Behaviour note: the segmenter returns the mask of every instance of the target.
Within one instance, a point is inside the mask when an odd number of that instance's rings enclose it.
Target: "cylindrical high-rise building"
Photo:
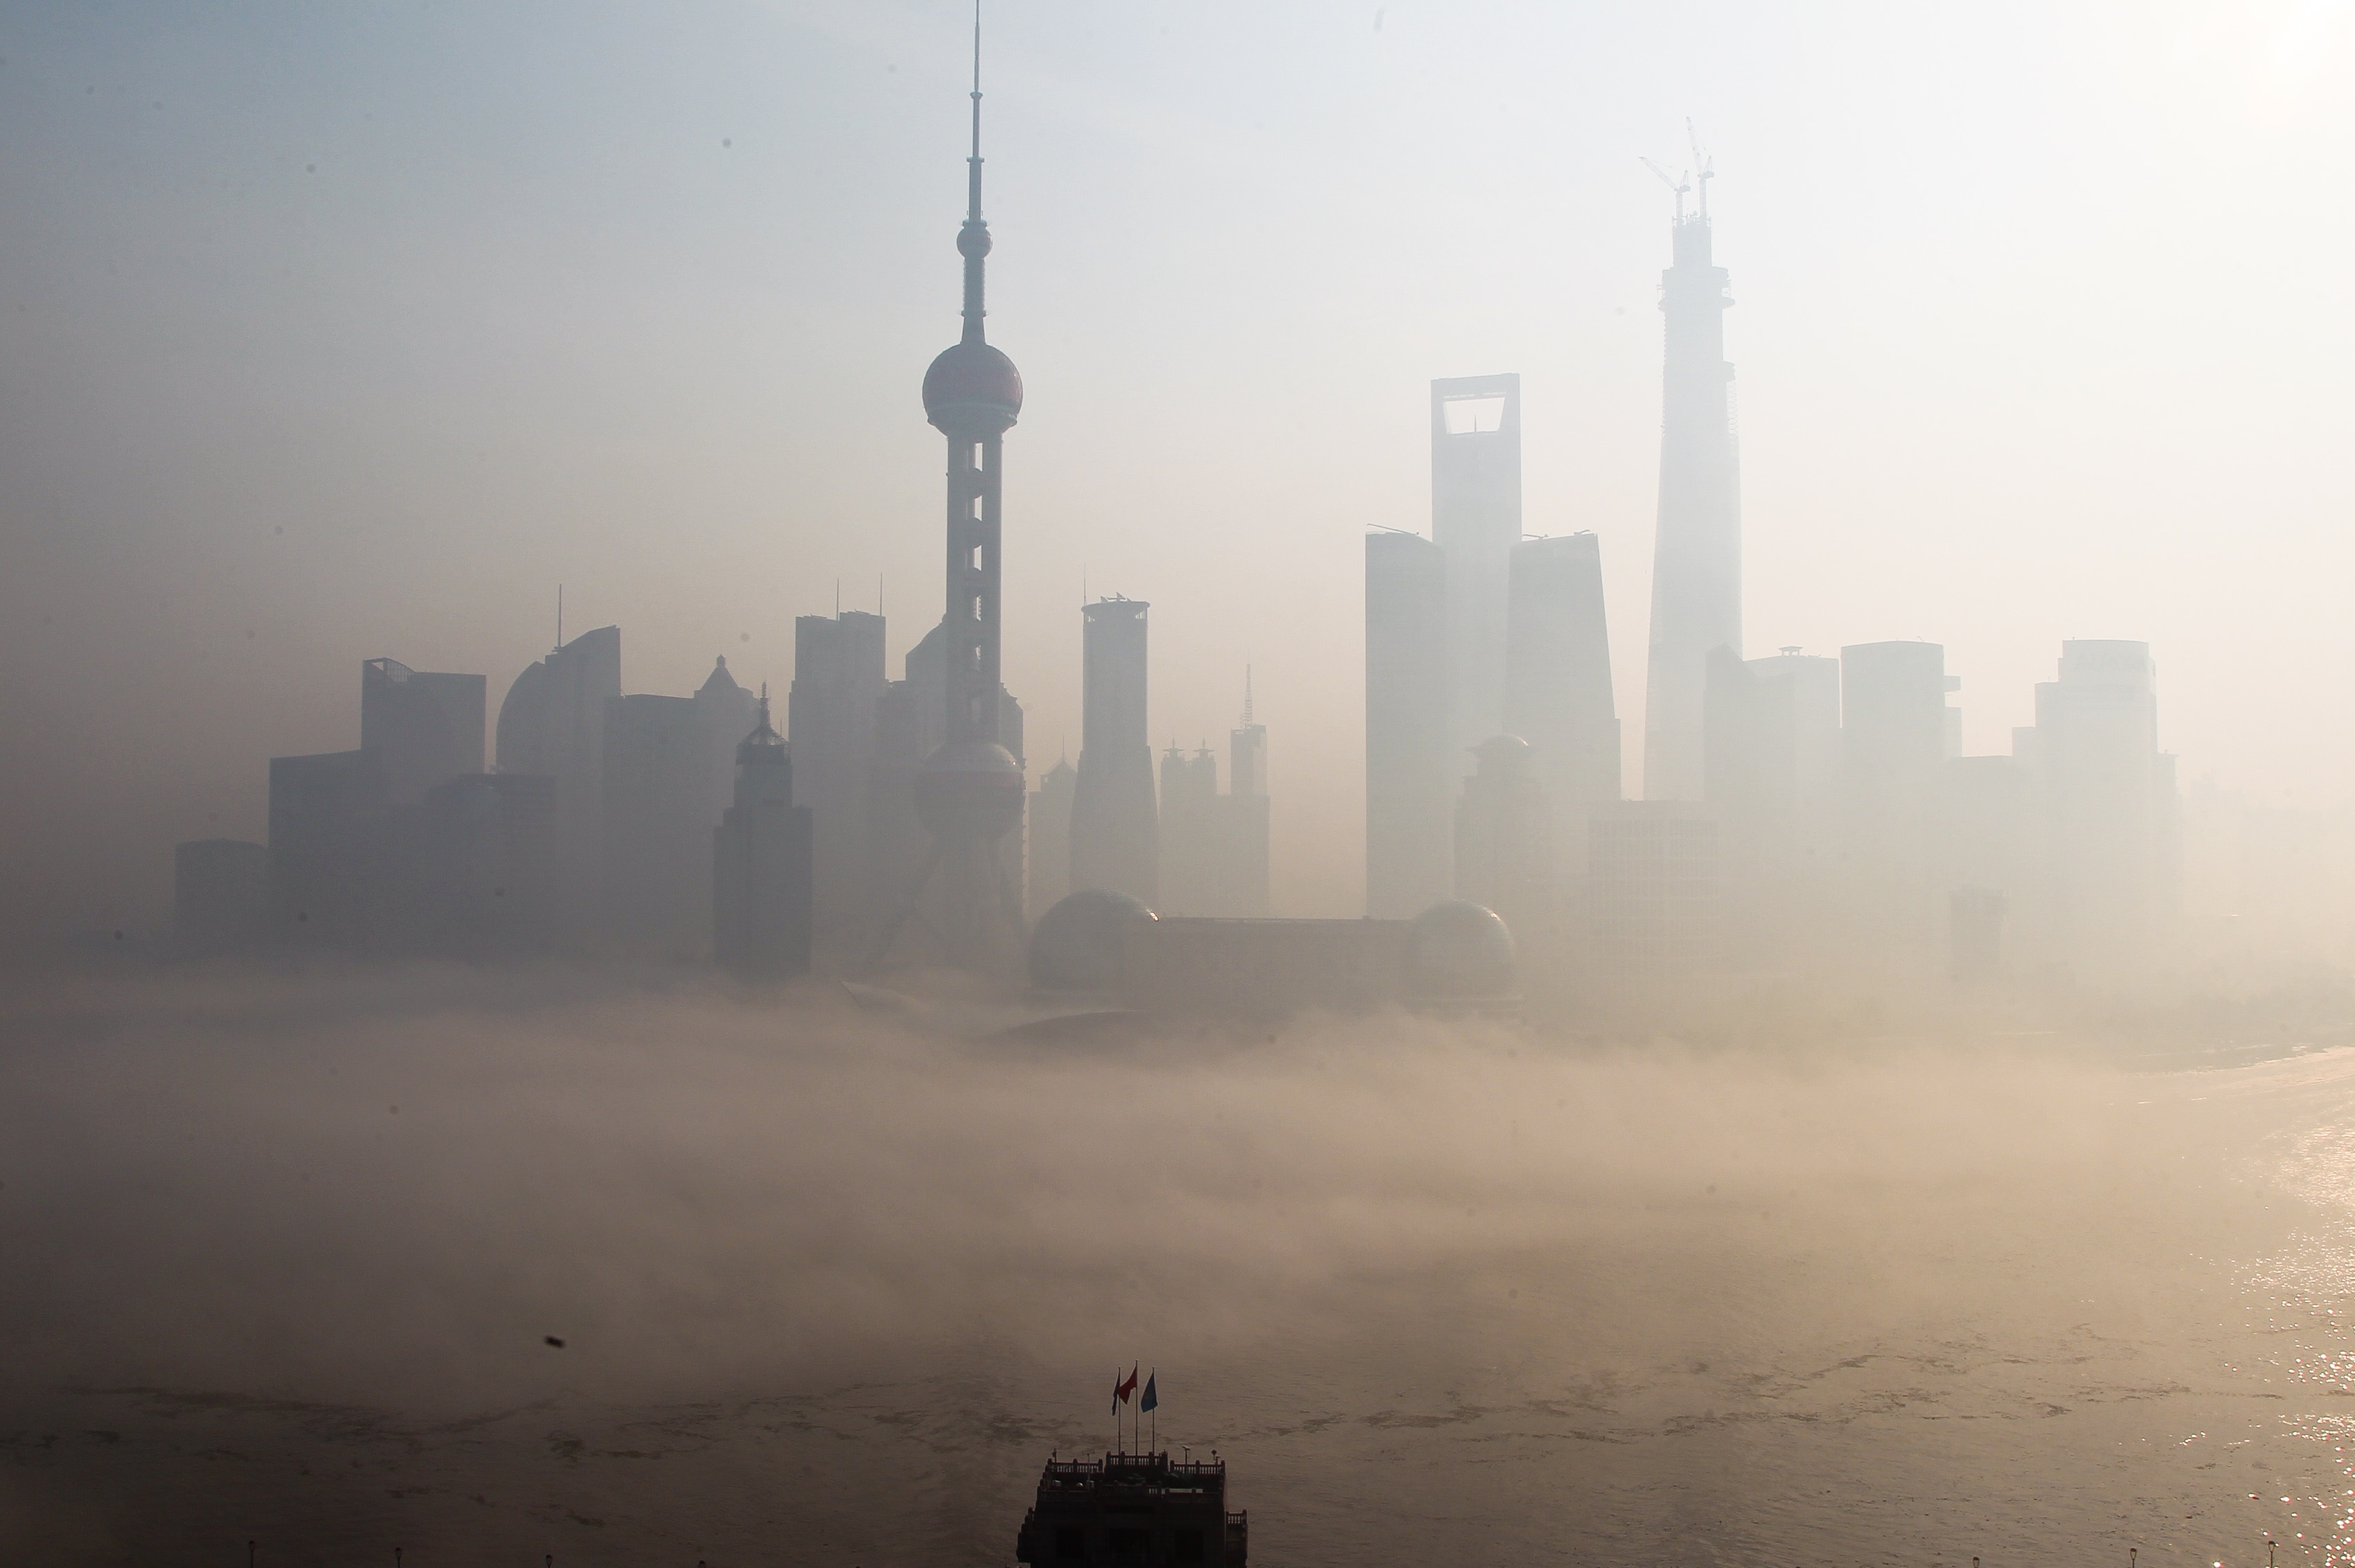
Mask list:
[[[1128,894],[1152,904],[1158,896],[1159,833],[1147,716],[1147,603],[1113,596],[1084,606],[1082,741],[1073,800],[1071,872],[1074,891],[1098,890]]]

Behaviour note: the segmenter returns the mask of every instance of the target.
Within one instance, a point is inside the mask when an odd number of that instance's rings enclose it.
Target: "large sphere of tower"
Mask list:
[[[1017,368],[1003,351],[983,341],[954,344],[936,357],[923,378],[922,397],[928,421],[948,433],[980,436],[999,433],[1016,422],[1023,400],[1023,382]]]

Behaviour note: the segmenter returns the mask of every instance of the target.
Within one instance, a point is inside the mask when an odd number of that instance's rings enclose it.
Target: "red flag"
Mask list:
[[[1134,1367],[1124,1380],[1116,1383],[1114,1392],[1116,1405],[1127,1403],[1138,1386],[1138,1369]]]

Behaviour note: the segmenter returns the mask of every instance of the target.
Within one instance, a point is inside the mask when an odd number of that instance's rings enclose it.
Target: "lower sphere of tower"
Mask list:
[[[919,820],[938,845],[995,840],[1020,826],[1027,785],[1020,765],[1004,747],[986,741],[967,741],[945,743],[929,755],[914,782],[914,802]]]

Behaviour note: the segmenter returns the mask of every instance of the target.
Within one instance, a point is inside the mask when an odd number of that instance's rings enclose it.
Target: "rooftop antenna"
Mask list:
[[[958,241],[959,251],[966,257],[964,342],[983,342],[985,311],[982,292],[982,261],[991,248],[982,213],[982,159],[979,150],[979,123],[982,97],[979,85],[981,0],[975,0],[973,85],[971,91],[971,148],[968,160],[968,214]]]
[[[1246,729],[1253,725],[1253,699],[1252,665],[1246,664],[1246,694],[1241,722]]]
[[[982,95],[979,85],[981,27],[981,0],[975,0],[973,87],[971,92],[972,109],[972,138],[969,160],[969,219],[978,222],[981,219],[980,179],[981,160],[978,139],[979,112]]]
[[[1705,222],[1708,217],[1707,197],[1707,183],[1714,177],[1713,159],[1700,149],[1691,118],[1687,119],[1689,141],[1692,150],[1699,185],[1699,216]]]
[[[563,602],[563,586],[560,582],[558,586],[557,602],[556,639],[555,646],[559,649],[563,646],[562,629]]]
[[[1681,224],[1684,215],[1683,206],[1685,196],[1690,191],[1689,174],[1682,184],[1650,159],[1639,155],[1639,161],[1675,193],[1677,220]]]

